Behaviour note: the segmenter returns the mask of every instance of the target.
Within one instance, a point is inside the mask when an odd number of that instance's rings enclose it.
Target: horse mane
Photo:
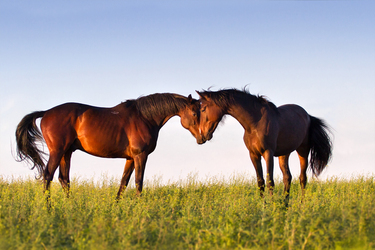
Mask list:
[[[245,98],[253,101],[258,103],[262,105],[265,105],[269,107],[278,113],[276,105],[268,100],[265,96],[261,95],[252,95],[246,87],[241,90],[235,89],[236,88],[228,89],[222,89],[218,91],[214,91],[204,90],[202,93],[207,96],[213,100],[215,104],[224,109],[226,109],[230,106],[236,103],[236,98],[239,97],[245,97]]]
[[[137,109],[140,114],[148,120],[152,120],[156,117],[163,116],[167,116],[171,114],[175,114],[181,109],[188,105],[188,99],[182,95],[167,93],[157,93],[146,96],[142,96],[138,98],[133,100],[129,100],[124,103],[128,106],[133,106]]]

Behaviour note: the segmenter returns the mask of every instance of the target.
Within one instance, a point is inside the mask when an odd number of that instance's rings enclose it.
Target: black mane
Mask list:
[[[141,115],[150,121],[156,117],[165,116],[178,113],[178,111],[188,105],[188,99],[185,97],[177,94],[163,93],[157,93],[146,96],[139,97],[138,99],[133,100],[129,100],[125,103],[128,105],[134,105]]]
[[[245,97],[247,99],[251,100],[260,104],[268,106],[272,109],[276,111],[277,111],[277,107],[272,102],[268,101],[266,97],[262,95],[256,95],[258,96],[252,95],[245,87],[243,90],[239,90],[234,88],[232,89],[224,89],[217,91],[203,91],[202,93],[212,99],[215,103],[215,104],[224,109],[228,109],[227,108],[235,103],[237,98],[241,97]]]

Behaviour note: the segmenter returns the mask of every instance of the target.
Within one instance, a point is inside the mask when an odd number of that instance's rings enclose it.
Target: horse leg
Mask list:
[[[264,158],[266,162],[267,170],[267,187],[269,190],[270,195],[273,195],[274,183],[273,173],[274,171],[274,155],[272,151],[270,150],[266,150],[263,155]]]
[[[265,184],[263,176],[263,172],[261,162],[261,157],[258,155],[251,152],[250,153],[250,157],[256,171],[257,177],[258,187],[260,191],[260,196],[263,197],[264,190],[265,188]]]
[[[126,162],[123,175],[122,176],[121,182],[119,190],[117,194],[116,200],[118,201],[120,198],[123,191],[127,186],[130,179],[132,173],[134,169],[134,160],[132,159],[127,159]]]
[[[288,154],[286,155],[277,157],[279,158],[279,162],[280,168],[283,174],[284,190],[285,199],[284,201],[286,208],[288,205],[289,201],[289,197],[290,187],[292,179],[292,175],[291,175],[288,163],[289,158],[290,154]]]
[[[304,196],[307,180],[307,173],[306,175],[308,165],[308,161],[307,157],[304,157],[299,155],[299,157],[301,168],[300,179],[300,183],[302,191],[302,195]]]
[[[146,153],[147,152],[142,152],[134,157],[135,177],[135,183],[137,190],[137,195],[140,195],[142,191],[143,185],[143,180],[144,176],[145,166],[148,156]]]
[[[59,175],[59,180],[63,189],[66,193],[66,194],[69,199],[70,187],[70,179],[69,174],[70,168],[70,164],[72,152],[72,150],[68,150],[64,155],[61,160],[60,162]]]
[[[62,155],[61,153],[50,153],[50,156],[46,167],[44,171],[44,177],[43,175],[44,181],[44,193],[46,194],[46,198],[48,210],[51,206],[50,201],[50,184],[53,179],[54,174],[56,170],[59,165]]]
[[[308,150],[304,148],[299,148],[301,149],[297,149],[297,152],[299,157],[301,169],[300,178],[299,176],[302,192],[302,196],[304,196],[305,192],[306,185],[307,181],[307,174],[306,174],[308,166],[308,158],[309,150]]]
[[[51,153],[46,167],[44,173],[44,190],[45,192],[49,191],[50,187],[50,184],[53,178],[55,172],[57,168],[58,167],[62,156],[59,154]]]

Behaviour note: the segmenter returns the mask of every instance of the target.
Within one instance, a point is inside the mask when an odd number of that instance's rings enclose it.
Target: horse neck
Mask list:
[[[179,112],[175,113],[173,113],[165,116],[165,117],[160,116],[154,119],[155,124],[159,127],[161,128],[166,122],[174,116],[178,115],[179,117]]]
[[[154,116],[152,120],[150,122],[160,128],[170,119],[175,116],[180,116],[180,112],[181,110],[177,109],[179,110],[169,112],[162,115]]]
[[[252,128],[256,126],[256,124],[261,118],[265,108],[260,104],[254,101],[246,99],[236,99],[236,102],[235,102],[228,107],[227,110],[226,114],[228,114],[235,118],[244,128],[246,130],[252,130]]]
[[[135,105],[138,110],[146,122],[147,121],[150,125],[150,126],[157,127],[161,128],[170,118],[180,113],[180,109],[186,107],[187,103],[186,97],[177,94],[165,93],[158,93],[140,98],[135,101]]]

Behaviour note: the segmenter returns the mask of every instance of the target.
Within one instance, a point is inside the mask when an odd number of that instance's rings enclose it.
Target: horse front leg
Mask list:
[[[265,182],[263,177],[263,173],[261,161],[261,157],[258,155],[254,153],[250,152],[250,157],[256,171],[258,186],[260,192],[260,196],[263,197],[264,193],[265,186]]]
[[[149,155],[144,152],[142,152],[134,157],[135,171],[135,183],[137,191],[137,195],[141,195],[142,190],[143,186],[143,182],[145,167],[148,156]]]
[[[288,155],[280,156],[279,158],[279,162],[280,168],[283,174],[284,190],[284,197],[285,195],[284,203],[286,207],[288,207],[289,199],[290,188],[292,179],[292,175],[291,175],[288,163],[289,158],[290,154],[286,154]]]
[[[127,159],[126,162],[123,174],[121,181],[120,187],[118,192],[117,195],[116,199],[118,202],[121,197],[121,195],[124,190],[128,185],[131,175],[134,170],[134,159]]]
[[[267,187],[269,190],[270,195],[273,195],[273,190],[275,185],[274,182],[273,174],[274,170],[274,155],[273,151],[269,150],[266,150],[263,154],[263,156],[266,162],[267,172]]]

